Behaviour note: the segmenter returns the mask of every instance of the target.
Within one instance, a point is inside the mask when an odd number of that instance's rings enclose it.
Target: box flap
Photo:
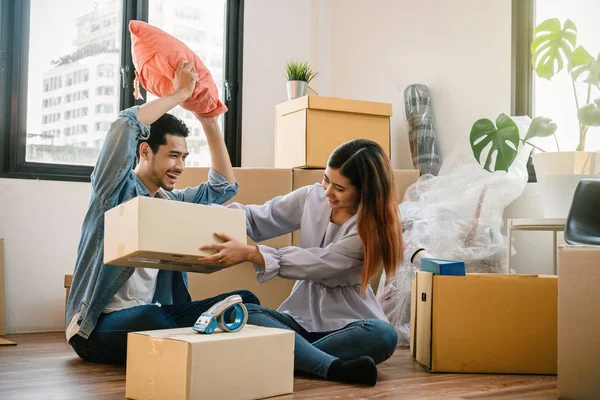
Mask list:
[[[410,353],[412,357],[416,357],[417,325],[416,319],[417,313],[416,285],[417,279],[416,274],[411,283],[411,314],[410,337]]]
[[[582,245],[560,245],[559,248],[559,252],[567,252],[580,251],[595,252],[599,252],[600,254],[600,246]]]
[[[416,293],[416,322],[417,326],[416,337],[416,361],[431,370],[432,365],[432,350],[431,346],[432,330],[432,307],[433,299],[432,295],[433,291],[433,274],[426,272],[419,271],[417,274]]]
[[[215,330],[212,334],[202,334],[195,331],[190,327],[174,329],[146,331],[133,332],[128,335],[141,335],[153,337],[159,339],[180,341],[189,343],[218,341],[229,340],[234,340],[243,337],[250,337],[270,335],[280,335],[293,334],[292,331],[281,329],[256,326],[247,324],[241,331],[235,332],[224,332],[219,329]]]
[[[306,108],[320,110],[324,110],[374,115],[385,116],[392,116],[392,104],[388,103],[363,101],[322,96],[305,96],[300,98],[276,105],[276,111],[278,115],[286,115]]]

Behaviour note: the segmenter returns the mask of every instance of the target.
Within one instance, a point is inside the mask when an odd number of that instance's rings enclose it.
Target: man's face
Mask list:
[[[150,183],[165,190],[169,191],[173,190],[179,176],[185,168],[185,160],[188,155],[187,144],[184,137],[168,134],[166,136],[166,144],[159,146],[155,155],[145,142],[140,150],[142,154],[142,159],[141,163],[146,163],[142,167],[142,172]]]

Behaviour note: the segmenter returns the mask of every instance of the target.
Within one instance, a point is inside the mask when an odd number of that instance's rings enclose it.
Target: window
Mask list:
[[[109,78],[114,77],[114,65],[106,64],[102,64],[97,67],[97,77],[100,78]]]
[[[161,12],[156,9],[154,3],[150,2],[149,17],[149,23],[154,25],[171,34],[183,42],[198,55],[213,76],[223,76],[223,67],[225,59],[225,47],[222,42],[209,42],[208,37],[224,37],[225,33],[218,23],[200,25],[207,31],[190,28],[188,20],[217,21],[224,21],[226,9],[226,0],[216,0],[208,2],[200,2],[191,0],[180,2],[173,2],[155,3],[163,8]],[[186,160],[186,166],[208,166],[210,162],[210,155],[201,125],[191,112],[185,110],[178,106],[170,111],[173,115],[184,121],[190,130],[190,134],[187,141],[190,154]],[[217,88],[223,87],[224,83],[222,79],[215,81]],[[149,99],[155,98],[151,94],[147,94]],[[221,117],[221,127],[224,128],[223,121]],[[185,3],[186,8],[180,3]],[[206,58],[209,53],[211,58]],[[166,18],[167,14],[171,18]]]
[[[223,57],[217,56],[212,56],[210,60],[210,67],[214,67],[216,69],[221,69],[223,64]]]
[[[136,19],[145,20],[173,34],[180,33],[188,46],[199,53],[208,54],[213,64],[220,65],[215,75],[224,78],[216,84],[222,89],[224,79],[228,79],[232,89],[223,100],[230,110],[221,120],[226,142],[234,165],[240,165],[241,89],[241,63],[243,15],[243,0],[224,0],[205,2],[186,0],[171,2],[164,0],[142,1],[116,0],[63,0],[49,8],[45,0],[0,1],[0,42],[6,51],[0,62],[0,108],[0,176],[5,177],[89,181],[89,176],[107,132],[120,110],[142,103],[133,99],[132,84],[134,76],[128,28],[128,21]],[[190,136],[189,147],[199,146],[201,156],[187,165],[207,165],[209,158],[205,140],[201,134]],[[181,116],[192,129],[202,127],[189,112],[181,112]],[[225,37],[225,42],[220,48],[215,46],[213,37]],[[142,89],[142,94],[146,99],[153,98]],[[198,21],[204,22],[198,30]]]
[[[533,90],[533,112],[535,116],[546,116],[553,119],[558,124],[557,135],[558,143],[561,150],[575,150],[579,139],[578,119],[575,112],[576,108],[573,85],[570,75],[562,71],[549,81],[538,77],[534,73]],[[600,26],[597,22],[600,11],[600,2],[596,0],[581,0],[569,6],[565,2],[545,0],[536,0],[535,9],[535,26],[547,19],[556,17],[563,23],[567,18],[574,22],[577,27],[577,46],[582,45],[595,59],[600,51]],[[586,150],[593,151],[600,150],[600,127],[590,127],[586,137]],[[575,86],[578,95],[580,107],[586,104],[587,84],[578,82]],[[542,142],[545,150],[556,150],[556,145],[553,138],[544,138],[549,140]],[[591,101],[599,94],[593,89]]]
[[[114,95],[115,87],[111,86],[101,86],[96,88],[96,95],[99,96],[110,96]]]
[[[600,26],[595,22],[600,12],[600,3],[596,0],[580,0],[575,5],[555,0],[513,0],[513,19],[513,44],[516,56],[513,66],[513,113],[519,115],[544,116],[552,119],[558,126],[556,136],[560,150],[575,150],[579,137],[578,122],[575,111],[576,107],[573,83],[569,74],[563,70],[549,81],[538,77],[533,71],[530,48],[534,28],[540,23],[550,18],[558,18],[563,25],[567,18],[574,22],[577,27],[577,46],[582,45],[592,56],[597,57],[600,51]],[[600,150],[600,127],[590,127],[586,139],[586,150],[593,151]],[[535,139],[544,150],[554,151],[558,148],[553,137]],[[587,84],[575,83],[580,107],[586,100]]]
[[[99,114],[105,113],[110,114],[111,114],[114,112],[112,104],[97,104],[96,107],[96,113]]]

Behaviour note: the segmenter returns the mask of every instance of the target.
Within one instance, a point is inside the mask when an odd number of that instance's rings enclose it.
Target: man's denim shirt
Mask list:
[[[147,139],[150,133],[150,127],[137,120],[137,106],[121,111],[118,118],[111,126],[91,177],[91,196],[88,210],[83,223],[73,279],[67,306],[66,321],[68,325],[77,313],[78,334],[87,339],[95,327],[99,317],[109,301],[134,272],[134,268],[109,265],[103,264],[104,236],[104,212],[136,196],[150,196],[151,194],[133,171],[136,149],[139,139]],[[211,168],[208,181],[196,187],[162,192],[172,200],[203,204],[222,204],[234,196],[238,190],[237,183],[231,184],[221,175]],[[192,301],[187,286],[187,274],[183,272],[161,270],[158,275],[153,301],[162,304],[175,304]]]

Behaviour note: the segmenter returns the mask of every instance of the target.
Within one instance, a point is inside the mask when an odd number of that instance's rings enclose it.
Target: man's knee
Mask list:
[[[135,312],[130,312],[123,324],[123,325],[127,330],[132,331],[155,330],[176,328],[177,324],[170,319],[160,307],[152,305],[146,305],[134,308]]]

